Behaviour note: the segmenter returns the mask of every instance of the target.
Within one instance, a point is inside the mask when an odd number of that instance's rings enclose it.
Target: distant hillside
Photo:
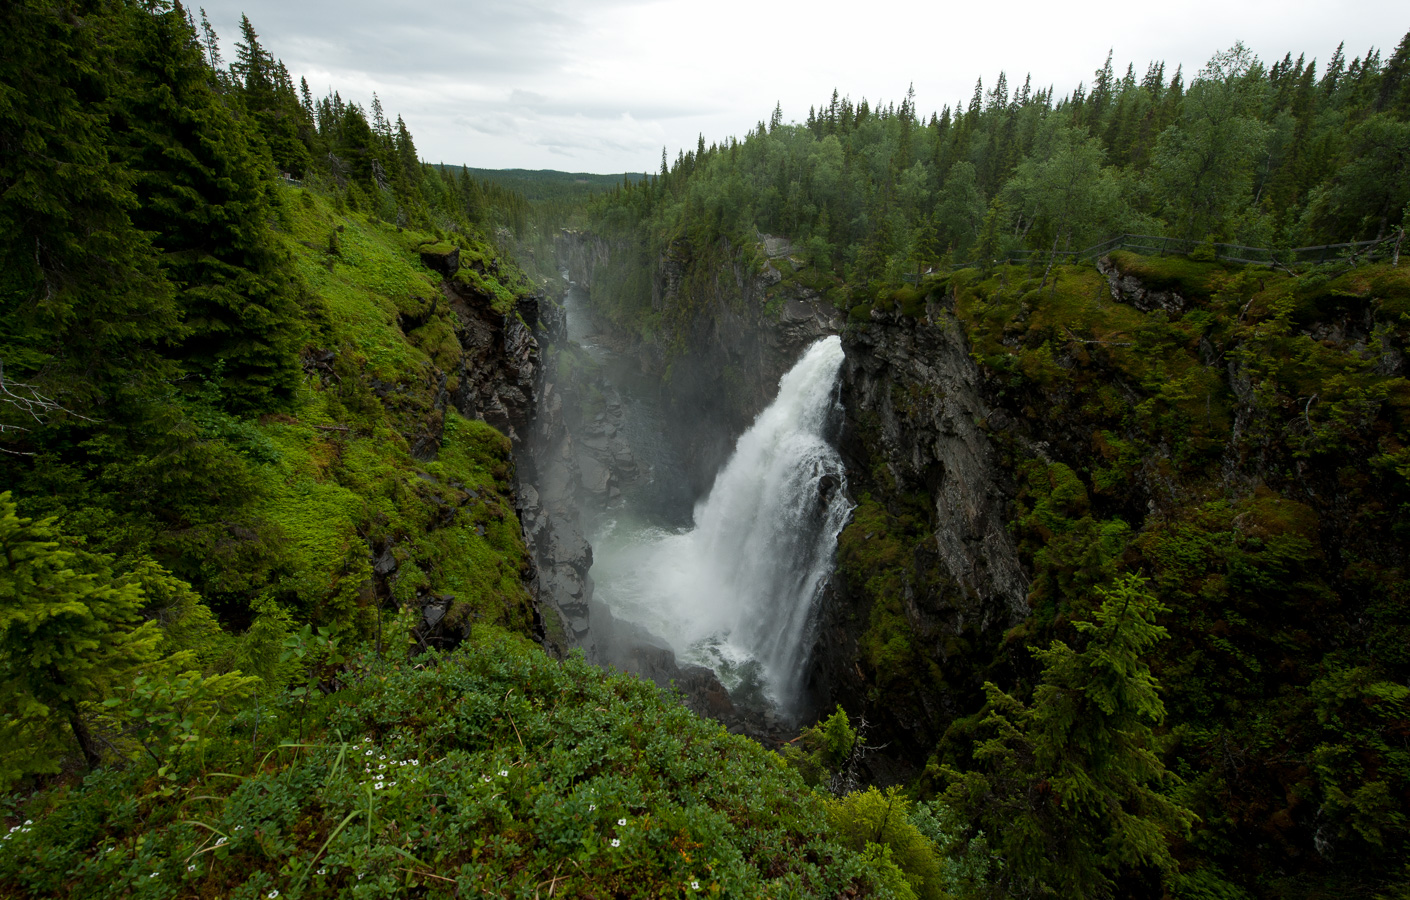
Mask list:
[[[573,199],[620,187],[626,178],[635,183],[645,177],[640,173],[608,174],[572,173],[551,170],[505,169],[501,170],[464,167],[440,164],[442,170],[463,169],[477,179],[493,183],[524,195],[529,202]]]

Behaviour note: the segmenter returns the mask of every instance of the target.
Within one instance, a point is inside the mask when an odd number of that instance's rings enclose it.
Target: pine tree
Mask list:
[[[60,723],[68,726],[90,768],[101,761],[100,745],[87,728],[83,705],[102,700],[138,666],[155,660],[161,635],[155,622],[141,620],[142,592],[136,582],[116,583],[104,560],[65,548],[51,518],[38,522],[19,517],[9,492],[0,493],[0,686],[8,699],[0,730],[34,736]],[[11,769],[0,776],[21,774]]]

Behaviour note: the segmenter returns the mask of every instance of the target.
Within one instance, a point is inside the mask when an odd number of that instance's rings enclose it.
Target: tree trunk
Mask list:
[[[84,721],[76,710],[69,713],[69,722],[89,770],[95,768],[101,763],[101,751]]]
[[[1041,288],[1045,286],[1056,259],[1056,254],[1061,234],[1061,228],[1056,232],[1051,252],[1050,259],[1039,286]]]

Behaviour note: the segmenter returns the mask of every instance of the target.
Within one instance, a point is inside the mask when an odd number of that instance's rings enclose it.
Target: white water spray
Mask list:
[[[837,384],[843,357],[840,339],[834,336],[817,341],[781,380],[778,397],[740,438],[732,457],[718,475],[709,496],[695,507],[694,527],[678,533],[616,521],[594,540],[597,596],[607,601],[618,616],[639,622],[669,641],[682,659],[713,667],[731,690],[759,675],[771,700],[787,710],[799,697],[818,595],[832,567],[837,538],[850,512],[842,462],[826,436],[838,417]]]

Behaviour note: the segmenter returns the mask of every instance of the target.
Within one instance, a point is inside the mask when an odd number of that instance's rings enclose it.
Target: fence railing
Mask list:
[[[1396,255],[1402,235],[1398,233],[1382,239],[1284,249],[1260,248],[1228,243],[1213,243],[1212,248],[1216,260],[1250,265],[1313,265],[1342,261],[1351,263]],[[994,263],[1020,263],[1053,260],[1071,262],[1095,260],[1115,250],[1125,250],[1153,256],[1188,255],[1195,249],[1212,246],[1206,242],[1150,235],[1122,234],[1082,250],[1036,251],[1020,251],[995,259]],[[972,267],[976,263],[956,263],[951,269]]]

